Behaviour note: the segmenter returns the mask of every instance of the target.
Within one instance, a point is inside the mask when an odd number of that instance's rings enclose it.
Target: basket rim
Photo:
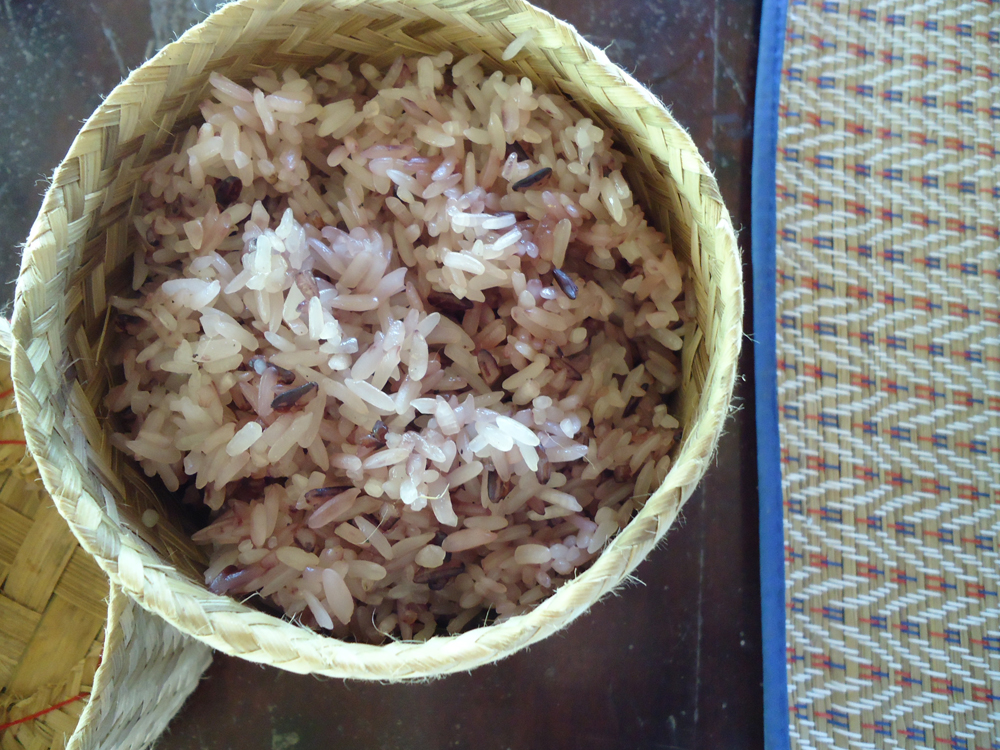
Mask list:
[[[666,532],[703,475],[715,451],[728,412],[742,340],[743,293],[741,268],[734,231],[711,171],[688,134],[655,96],[564,22],[522,0],[500,0],[493,4],[550,28],[576,45],[589,65],[608,79],[608,86],[629,89],[643,98],[643,121],[654,132],[675,144],[683,167],[697,174],[697,181],[668,177],[687,200],[692,227],[716,239],[709,272],[719,278],[714,310],[717,328],[701,395],[665,481],[587,570],[562,586],[529,613],[453,636],[436,636],[421,644],[393,641],[379,646],[344,642],[259,611],[163,572],[164,562],[126,528],[115,524],[97,499],[63,469],[67,451],[53,446],[53,436],[63,416],[45,395],[40,399],[32,389],[39,370],[56,363],[48,341],[59,341],[50,328],[45,338],[37,332],[25,298],[33,291],[40,294],[60,273],[45,256],[51,237],[48,214],[61,210],[59,187],[79,175],[75,156],[89,146],[93,131],[109,118],[133,85],[152,68],[169,62],[183,46],[206,46],[205,35],[217,39],[249,11],[255,27],[288,17],[310,0],[238,0],[220,8],[130,74],[88,119],[55,173],[26,244],[15,295],[12,371],[18,408],[33,428],[24,431],[46,487],[79,541],[107,574],[141,605],[192,637],[228,654],[298,672],[383,680],[429,677],[468,669],[496,660],[565,626],[626,578]],[[367,4],[428,16],[430,7],[453,13],[455,0],[368,0]],[[364,0],[313,0],[349,10]],[[717,217],[699,210],[703,200],[719,209]],[[88,219],[100,211],[99,204],[85,214]]]

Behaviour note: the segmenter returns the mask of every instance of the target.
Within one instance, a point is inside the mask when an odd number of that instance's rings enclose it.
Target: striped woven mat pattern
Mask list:
[[[777,350],[785,549],[787,667],[791,746],[801,748],[1000,748],[1000,313],[1000,1],[792,0],[788,8],[781,88],[777,158]]]

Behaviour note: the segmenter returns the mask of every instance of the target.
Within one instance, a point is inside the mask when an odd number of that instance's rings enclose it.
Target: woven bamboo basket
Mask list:
[[[80,546],[42,486],[33,460],[26,455],[20,417],[13,407],[8,355],[11,334],[5,320],[0,319],[0,594],[0,747],[4,750],[141,750],[152,743],[194,687],[210,660],[210,649],[183,637],[175,628],[141,609],[108,580],[92,558]]]
[[[730,403],[740,346],[743,301],[740,262],[731,223],[712,174],[689,137],[657,99],[567,25],[521,0],[242,0],[223,7],[131,74],[87,121],[56,173],[27,243],[15,302],[13,376],[18,403],[27,424],[26,439],[59,509],[87,551],[129,596],[185,633],[223,652],[296,672],[384,680],[435,676],[491,662],[559,630],[620,583],[664,535],[710,462]],[[345,643],[313,632],[207,590],[202,579],[204,556],[191,542],[168,495],[156,490],[134,466],[110,449],[100,403],[109,386],[104,357],[109,318],[108,296],[123,288],[131,274],[129,215],[143,166],[166,151],[171,137],[206,97],[211,70],[244,81],[262,66],[308,68],[331,61],[364,59],[385,66],[398,54],[433,53],[447,48],[457,55],[483,51],[485,66],[524,75],[551,90],[562,91],[600,125],[613,129],[628,159],[627,176],[653,222],[668,235],[679,257],[692,267],[699,325],[685,345],[677,412],[685,431],[668,478],[592,566],[530,613],[450,637],[435,637],[424,643],[393,642],[380,646]],[[500,59],[509,42],[530,29],[535,34],[523,52],[507,63]],[[139,520],[148,508],[165,520],[149,530]]]

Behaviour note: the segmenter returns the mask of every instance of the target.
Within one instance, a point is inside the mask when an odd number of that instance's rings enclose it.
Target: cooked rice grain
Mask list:
[[[212,590],[240,597],[256,593],[307,625],[366,642],[391,637],[426,639],[447,619],[446,633],[458,632],[487,611],[502,619],[527,611],[592,560],[629,519],[668,468],[677,424],[662,400],[678,384],[676,351],[694,324],[684,269],[635,204],[610,136],[562,97],[538,91],[529,80],[483,71],[479,55],[458,60],[446,54],[397,60],[387,71],[332,63],[310,74],[264,72],[243,85],[212,72],[212,99],[201,104],[203,122],[178,137],[175,150],[148,168],[134,220],[140,243],[132,281],[138,299],[114,298],[125,333],[117,354],[123,377],[106,401],[128,427],[113,439],[171,491],[202,490],[214,520],[193,538],[212,547],[206,582]],[[514,58],[532,38],[530,30],[510,43],[503,58]]]

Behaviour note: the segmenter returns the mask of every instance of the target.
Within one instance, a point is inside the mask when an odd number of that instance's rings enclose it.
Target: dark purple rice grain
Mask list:
[[[635,413],[639,403],[640,399],[639,397],[632,397],[624,409],[622,414],[622,418],[626,419],[630,417]]]
[[[513,143],[507,145],[505,153],[505,159],[509,157],[512,153],[517,154],[518,161],[526,161],[530,159],[525,149],[521,143],[516,141]]]
[[[320,500],[325,501],[334,497],[351,488],[351,485],[346,485],[342,486],[332,486],[322,487],[307,491],[304,495],[305,501],[313,501]]]
[[[296,378],[296,374],[293,372],[269,362],[268,367],[275,371],[278,379],[278,382],[284,385],[291,385]]]
[[[436,292],[432,291],[427,296],[427,302],[437,310],[446,313],[461,314],[473,307],[473,301],[466,299],[459,299],[450,294]]]
[[[453,579],[463,572],[464,568],[464,564],[458,560],[454,562],[448,563],[433,569],[426,569],[415,575],[412,582],[419,584],[427,584],[431,590],[438,591],[442,589]]]
[[[224,210],[233,204],[240,197],[243,187],[242,181],[238,177],[230,176],[217,183],[215,187],[215,193],[216,201],[220,209]]]
[[[494,356],[487,350],[481,349],[477,356],[478,363],[480,372],[484,381],[487,385],[491,386],[497,381],[501,374],[499,366]]]
[[[278,382],[284,385],[291,385],[296,378],[296,373],[269,362],[261,355],[254,355],[248,362],[249,367],[258,375],[263,375],[266,369],[270,368],[276,373]]]
[[[372,449],[378,449],[384,447],[386,443],[385,439],[388,432],[388,428],[382,420],[377,420],[370,433],[359,440],[357,444],[361,447]]]
[[[118,312],[115,317],[115,325],[117,329],[130,335],[136,335],[141,327],[146,322],[143,318],[121,312]]]
[[[315,382],[309,382],[302,385],[288,390],[274,398],[271,403],[272,410],[279,412],[287,412],[297,405],[303,397],[318,389],[318,384]]]
[[[228,590],[233,581],[238,579],[242,571],[234,565],[230,565],[223,569],[213,581],[208,586],[209,590],[215,593],[222,593]]]
[[[578,286],[565,272],[557,268],[553,268],[553,274],[561,289],[571,300],[577,299],[578,293]]]
[[[392,530],[397,523],[401,520],[401,516],[394,516],[389,518],[381,524],[381,530],[383,534],[384,534]]]
[[[524,190],[532,187],[546,178],[552,173],[552,168],[545,167],[516,182],[511,186],[514,191]]]
[[[538,463],[536,471],[536,478],[541,485],[547,484],[552,475],[552,468],[551,464],[541,450],[538,450]]]

